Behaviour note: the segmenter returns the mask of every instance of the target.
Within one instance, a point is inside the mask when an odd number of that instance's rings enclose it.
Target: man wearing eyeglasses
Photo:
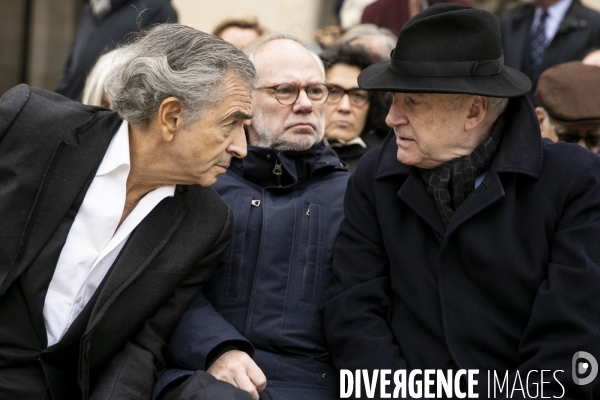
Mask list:
[[[234,212],[234,231],[232,241],[209,288],[190,305],[169,343],[168,356],[172,363],[156,385],[154,395],[159,400],[222,398],[221,393],[207,393],[202,390],[196,371],[205,370],[217,378],[240,388],[240,398],[266,399],[325,400],[337,398],[337,375],[330,360],[319,307],[324,291],[330,286],[333,249],[343,215],[343,199],[349,174],[346,167],[329,147],[323,145],[325,104],[331,88],[325,84],[324,68],[320,58],[307,50],[295,37],[285,34],[273,33],[259,39],[244,50],[257,67],[258,81],[253,94],[252,119],[247,123],[248,155],[242,160],[233,160],[228,172],[214,187]]]
[[[560,141],[571,143],[576,143],[594,153],[598,153],[600,146],[600,103],[597,98],[600,91],[600,67],[589,65],[585,65],[580,62],[570,62],[548,69],[541,75],[535,95],[540,107],[535,108],[540,125],[542,136],[555,142]]]

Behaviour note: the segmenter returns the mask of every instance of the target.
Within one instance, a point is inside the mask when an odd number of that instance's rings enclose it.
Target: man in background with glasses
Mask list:
[[[324,291],[330,286],[332,255],[343,214],[343,199],[348,178],[347,169],[331,149],[323,144],[325,103],[330,95],[322,62],[292,35],[273,33],[258,39],[245,50],[257,69],[259,79],[253,94],[252,119],[247,122],[248,154],[243,160],[234,159],[226,175],[214,187],[234,212],[234,231],[232,241],[209,288],[190,305],[169,343],[168,356],[172,362],[155,387],[154,398],[163,400],[221,398],[221,393],[207,393],[201,390],[198,370],[205,370],[217,378],[240,388],[240,398],[266,399],[325,400],[337,398],[337,375],[330,360],[319,307]]]
[[[570,62],[548,69],[541,75],[535,95],[540,106],[536,108],[536,112],[543,137],[548,138],[555,142],[560,141],[576,143],[594,153],[598,153],[600,146],[600,103],[597,98],[600,91],[600,67],[589,65],[585,65],[580,62]]]

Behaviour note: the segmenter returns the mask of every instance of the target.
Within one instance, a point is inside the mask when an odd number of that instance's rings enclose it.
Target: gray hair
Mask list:
[[[391,53],[396,46],[398,37],[389,29],[380,27],[374,24],[359,24],[347,30],[340,39],[340,42],[352,44],[351,42],[365,38],[378,38],[379,40],[381,50],[381,54],[385,59],[389,59]]]
[[[201,118],[208,109],[223,100],[222,86],[226,75],[233,74],[253,87],[256,79],[256,70],[243,52],[219,38],[186,26],[175,24],[160,24],[143,33],[132,42],[120,48],[116,57],[104,88],[113,109],[124,119],[133,125],[146,125],[158,110],[162,101],[169,97],[175,97],[180,100],[184,107],[183,127]]]
[[[500,116],[505,110],[508,104],[509,100],[508,98],[486,97],[488,105],[488,111],[496,118]]]
[[[315,53],[311,51],[307,48],[306,44],[295,35],[290,33],[282,32],[272,32],[258,38],[251,42],[248,46],[244,48],[244,51],[250,60],[254,63],[255,61],[255,55],[258,50],[268,43],[273,41],[280,40],[288,40],[293,41],[301,45],[308,50],[315,60],[319,66],[322,72],[323,78],[325,80],[325,69],[322,61],[320,57]],[[257,72],[260,74],[260,71]]]
[[[487,104],[487,112],[492,116],[494,120],[502,114],[505,110],[508,104],[509,99],[505,98],[482,96],[486,98]],[[457,106],[464,103],[469,95],[470,94],[449,94],[452,96],[453,100]]]

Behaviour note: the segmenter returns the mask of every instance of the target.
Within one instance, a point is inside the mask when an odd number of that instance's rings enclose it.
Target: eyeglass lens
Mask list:
[[[343,88],[336,85],[331,85],[332,87],[329,93],[328,101],[331,103],[338,103],[347,92],[351,103],[356,106],[359,107],[365,104],[368,100],[368,93],[363,90],[358,88],[354,89],[347,90]]]
[[[273,88],[277,100],[284,105],[291,105],[297,100],[300,90],[304,89],[310,101],[315,105],[323,104],[327,100],[328,94],[328,88],[325,84],[317,83],[304,86],[299,86],[289,83],[283,83]]]

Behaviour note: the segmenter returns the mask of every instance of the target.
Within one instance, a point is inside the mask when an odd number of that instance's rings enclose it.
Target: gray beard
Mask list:
[[[321,141],[324,135],[324,115],[320,120],[317,127],[317,136],[308,138],[299,142],[289,141],[278,132],[276,132],[277,128],[270,118],[263,118],[259,112],[254,114],[252,124],[258,136],[258,140],[253,141],[251,144],[256,146],[273,148],[280,151],[290,150],[295,151],[302,151],[310,148]]]

